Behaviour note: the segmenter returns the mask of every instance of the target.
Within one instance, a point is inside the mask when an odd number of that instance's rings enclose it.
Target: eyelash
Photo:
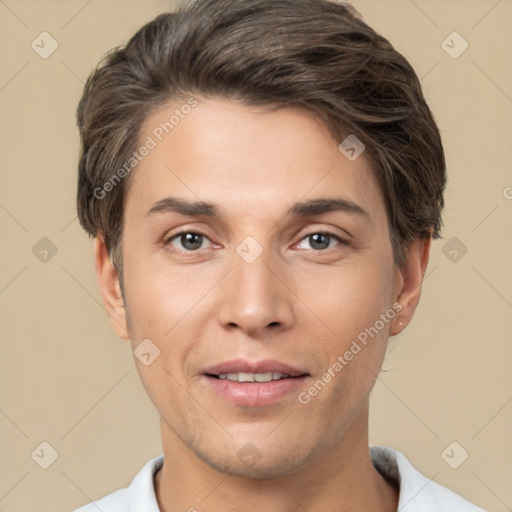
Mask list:
[[[200,231],[190,230],[184,230],[179,232],[172,235],[164,240],[164,245],[166,246],[170,245],[172,241],[178,238],[183,235],[190,234],[197,235],[209,240],[208,236]],[[326,231],[314,231],[307,234],[300,239],[299,243],[315,234],[324,235],[332,238],[339,242],[339,245],[349,245],[347,241],[338,236],[333,233]],[[310,249],[310,251],[320,253],[327,253],[338,246],[328,248],[319,250],[317,249]],[[187,250],[185,249],[180,252],[192,254],[197,253],[202,249],[192,250]]]

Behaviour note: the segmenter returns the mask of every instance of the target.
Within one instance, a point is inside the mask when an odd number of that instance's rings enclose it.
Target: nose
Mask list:
[[[257,338],[265,337],[271,331],[275,333],[289,328],[293,325],[295,318],[292,300],[293,294],[287,286],[285,274],[269,254],[269,250],[264,250],[256,260],[249,263],[235,253],[233,259],[233,268],[220,283],[218,300],[220,304],[218,319],[223,327],[231,330],[236,329],[243,331],[246,335]]]

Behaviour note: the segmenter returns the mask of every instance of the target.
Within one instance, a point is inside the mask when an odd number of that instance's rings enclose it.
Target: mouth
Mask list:
[[[221,398],[236,405],[253,407],[270,405],[278,402],[300,389],[304,384],[305,379],[310,376],[308,372],[276,360],[267,360],[256,362],[244,360],[232,360],[208,368],[203,375],[211,391]]]
[[[230,381],[243,382],[268,382],[290,378],[298,378],[287,374],[276,372],[255,373],[245,372],[237,372],[235,373],[222,373],[217,375],[215,374],[207,374],[207,376],[224,380],[226,379]]]

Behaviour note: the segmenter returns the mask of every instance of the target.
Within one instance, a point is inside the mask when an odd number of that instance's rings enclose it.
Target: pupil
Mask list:
[[[188,233],[184,235],[182,235],[181,239],[183,247],[187,249],[192,250],[196,249],[200,247],[202,242],[202,235],[201,235],[194,233]]]
[[[329,245],[329,236],[324,234],[315,234],[310,236],[310,243],[313,248],[318,249],[324,249],[328,247]]]

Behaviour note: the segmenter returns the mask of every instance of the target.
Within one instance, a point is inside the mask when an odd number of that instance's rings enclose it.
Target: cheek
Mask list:
[[[326,331],[325,325],[329,328],[329,336],[315,336],[316,351],[324,352],[323,367],[314,387],[306,390],[315,408],[332,407],[333,415],[350,414],[350,409],[369,393],[379,372],[386,350],[390,322],[395,314],[392,308],[392,261],[382,257],[370,257],[333,269],[328,273],[323,273],[323,279],[319,281],[320,275],[303,280],[303,286],[299,296],[309,297],[307,304],[321,322],[315,321]],[[318,282],[322,283],[321,287],[316,286]],[[385,315],[383,322],[381,315]]]
[[[125,277],[125,284],[127,300],[133,329],[140,336],[149,333],[161,340],[171,337],[175,329],[183,329],[182,321],[191,311],[195,310],[214,282],[214,276],[209,277],[202,272],[200,279],[196,270],[184,266],[174,267],[167,263],[161,264],[155,264],[155,260],[150,257],[138,258],[134,255],[131,261],[127,261]]]
[[[347,262],[335,267],[320,267],[297,281],[299,289],[298,295],[311,312],[318,318],[319,324],[323,323],[343,344],[357,336],[360,332],[374,324],[381,314],[386,312],[392,306],[392,264],[384,258],[368,257],[357,261]]]
[[[185,375],[191,372],[188,363],[191,359],[190,354],[197,349],[198,341],[205,330],[205,322],[211,318],[212,311],[208,293],[219,279],[214,275],[202,273],[198,278],[198,273],[184,267],[176,268],[167,264],[163,266],[150,265],[147,257],[146,262],[133,260],[129,264],[132,271],[126,273],[126,292],[130,321],[130,332],[134,351],[142,340],[149,339],[154,343],[160,352],[158,358],[148,367],[136,361],[141,379],[148,393],[154,401],[170,395],[180,393],[180,383],[185,385]]]

